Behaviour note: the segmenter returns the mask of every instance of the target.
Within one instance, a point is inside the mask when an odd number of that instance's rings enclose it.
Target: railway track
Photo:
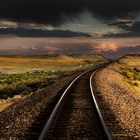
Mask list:
[[[95,98],[94,95],[91,83],[92,75],[93,77],[94,73],[90,71],[85,73],[84,73],[77,77],[68,87],[63,94],[55,107],[42,132],[39,138],[39,140],[94,140],[107,140],[105,139],[111,140],[110,134],[109,133],[106,127],[103,119],[99,109]]]

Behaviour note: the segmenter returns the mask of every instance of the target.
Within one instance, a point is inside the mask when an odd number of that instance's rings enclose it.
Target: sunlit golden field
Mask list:
[[[139,95],[140,91],[140,55],[126,55],[126,56],[119,60],[119,65],[118,63],[115,67],[114,65],[115,70],[116,70],[123,76],[124,80],[127,84],[128,87],[136,91],[139,96],[140,94]]]
[[[103,63],[107,61],[103,56],[97,55],[48,55],[44,56],[1,56],[0,59],[0,98],[2,99],[6,99],[15,95],[19,95],[22,91],[22,95],[27,93],[33,89],[35,89],[43,87],[44,82],[49,81],[53,78],[60,77],[74,72],[88,69],[93,68],[98,64]]]
[[[135,66],[140,67],[140,55],[127,55],[122,59],[121,58],[120,62],[128,65],[132,67],[137,67]]]
[[[32,56],[28,57],[22,56],[18,56],[2,57],[1,55],[0,60],[0,72],[7,73],[19,73],[29,71],[34,71],[38,70],[38,71],[42,70],[47,71],[59,71],[57,70],[64,71],[71,71],[79,69],[85,67],[93,65],[99,61],[104,61],[104,59],[102,56],[98,55],[81,55],[83,56],[77,55],[49,55],[45,56]]]

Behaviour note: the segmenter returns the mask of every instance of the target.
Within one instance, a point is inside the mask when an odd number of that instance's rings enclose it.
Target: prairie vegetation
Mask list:
[[[135,69],[137,68],[127,68],[123,67],[122,69],[121,67],[121,73],[128,81],[132,86],[139,86],[140,84],[140,72]]]
[[[36,88],[40,86],[41,86],[41,82],[45,81],[46,79],[47,81],[47,76],[50,75],[46,72],[42,72],[36,71],[34,72],[30,72],[14,74],[2,74],[1,72],[0,77],[0,87],[1,85],[0,92],[0,98],[7,99],[8,97],[12,97],[16,94],[18,94],[23,91],[25,92],[23,93],[29,92],[31,89]]]
[[[13,96],[21,94],[24,95],[32,91],[47,85],[48,83],[53,81],[52,79],[58,78],[67,75],[71,74],[75,72],[81,71],[92,68],[98,65],[99,64],[107,62],[107,60],[103,57],[99,55],[48,55],[44,56],[1,56],[0,59],[0,99],[5,99],[13,97]]]
[[[137,91],[140,86],[140,56],[138,55],[129,55],[127,56],[126,56],[119,61],[120,63],[119,73],[121,73],[125,79],[125,81],[127,81],[130,85],[130,87],[136,89]]]

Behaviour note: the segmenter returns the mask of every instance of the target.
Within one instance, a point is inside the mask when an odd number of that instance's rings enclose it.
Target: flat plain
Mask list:
[[[54,80],[71,74],[86,70],[87,69],[91,69],[95,67],[96,65],[107,62],[107,61],[103,56],[99,55],[46,55],[42,56],[0,56],[0,111],[1,111],[10,105],[17,101],[22,99],[26,96],[31,92],[41,88],[45,87],[50,83],[54,82]]]

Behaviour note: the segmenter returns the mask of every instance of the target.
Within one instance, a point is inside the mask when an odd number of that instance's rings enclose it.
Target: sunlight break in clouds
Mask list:
[[[113,52],[117,52],[117,48],[118,50],[117,45],[114,41],[114,44],[113,42],[109,42],[103,41],[104,42],[100,42],[97,46],[93,46],[97,49],[96,50],[98,53],[110,51]]]
[[[73,38],[28,38],[21,38],[17,37],[13,38],[9,38],[5,37],[7,38],[0,38],[0,54],[6,54],[6,52],[10,52],[8,54],[33,54],[39,54],[58,53],[101,53],[112,52],[117,53],[120,49],[124,48],[135,47],[140,46],[140,38],[128,38],[104,39],[84,38],[85,37],[79,38],[81,37]]]

